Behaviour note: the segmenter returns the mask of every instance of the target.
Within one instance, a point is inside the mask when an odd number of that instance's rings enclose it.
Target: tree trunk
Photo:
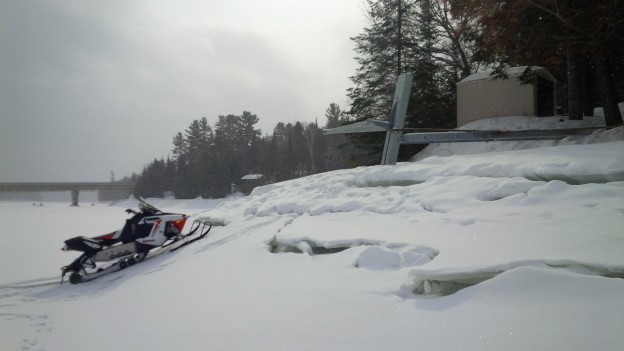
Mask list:
[[[596,56],[595,60],[596,66],[596,77],[600,91],[601,101],[605,118],[605,122],[607,126],[615,126],[623,123],[621,112],[619,110],[617,98],[618,95],[613,78],[613,71],[609,62],[608,56],[604,51],[596,50]]]
[[[582,101],[582,108],[584,116],[594,116],[594,107],[596,106],[596,102],[594,84],[594,79],[592,69],[591,70],[592,61],[590,57],[584,55],[583,57],[581,71],[581,79]]]
[[[577,45],[572,43],[568,43],[567,48],[567,71],[568,93],[568,111],[570,120],[582,120],[583,116],[581,92],[580,56],[579,54]]]

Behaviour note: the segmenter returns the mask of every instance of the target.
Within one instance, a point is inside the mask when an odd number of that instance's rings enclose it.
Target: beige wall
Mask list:
[[[534,116],[536,112],[535,100],[534,96],[535,92],[534,86],[531,84],[522,85],[516,78],[512,78],[505,80],[498,79],[490,80],[481,80],[459,84],[457,86],[457,123],[459,128],[469,122],[483,118],[507,116]]]

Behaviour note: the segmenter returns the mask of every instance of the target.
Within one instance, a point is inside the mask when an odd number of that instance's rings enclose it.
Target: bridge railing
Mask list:
[[[0,192],[36,192],[59,191],[70,191],[72,200],[71,206],[78,206],[79,196],[79,191],[96,190],[114,190],[127,191],[128,195],[133,191],[135,184],[131,183],[89,182],[14,182],[12,183],[0,183]]]

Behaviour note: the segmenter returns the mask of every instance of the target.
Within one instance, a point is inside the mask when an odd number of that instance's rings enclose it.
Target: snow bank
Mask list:
[[[561,180],[571,184],[600,183],[624,180],[624,141],[613,142],[587,145],[582,147],[575,145],[570,145],[551,147],[528,151],[523,150],[502,152],[490,152],[485,160],[481,154],[473,156],[469,154],[445,157],[433,156],[420,161],[401,165],[397,170],[381,167],[374,168],[362,175],[357,182],[360,186],[380,185],[384,184],[417,182],[432,178],[437,175],[452,176],[469,175],[483,177],[494,177],[498,178],[521,177],[532,180]],[[539,158],[534,157],[536,152],[542,152]]]
[[[573,136],[564,138],[560,140],[540,141],[503,141],[459,143],[443,143],[431,144],[413,157],[411,161],[418,161],[433,156],[445,157],[455,155],[464,155],[515,150],[529,149],[562,145],[574,145],[620,141],[624,140],[624,126],[610,129],[598,129],[588,136]],[[515,117],[500,117],[483,119],[471,122],[459,128],[465,130],[507,130],[511,131],[522,130],[561,129],[580,128],[597,128],[604,127],[604,117],[586,117],[581,121],[570,120],[560,117],[531,117],[517,116]]]
[[[161,210],[186,213],[195,218],[219,218],[227,225],[213,228],[209,236],[174,253],[160,255],[143,263],[78,286],[58,285],[59,268],[76,256],[56,249],[70,236],[114,230],[127,218],[123,210],[138,204],[132,199],[109,206],[69,207],[65,205],[40,207],[0,202],[0,226],[19,229],[19,233],[5,233],[0,256],[0,344],[6,350],[102,350],[117,349],[250,350],[410,350],[416,347],[431,350],[463,349],[468,350],[620,350],[624,344],[624,258],[624,142],[620,140],[584,145],[591,137],[575,144],[465,155],[435,156],[393,167],[378,166],[335,171],[257,188],[249,197],[237,196],[222,200],[196,199],[190,200],[148,199]]]

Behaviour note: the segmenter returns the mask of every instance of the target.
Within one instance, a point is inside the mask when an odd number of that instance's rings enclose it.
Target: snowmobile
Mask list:
[[[189,233],[183,235],[182,231],[189,217],[185,214],[165,213],[141,199],[138,212],[128,208],[126,212],[134,215],[127,220],[123,228],[110,233],[94,237],[79,236],[68,239],[64,243],[63,251],[78,251],[83,253],[67,266],[62,267],[61,285],[66,274],[71,272],[69,279],[70,283],[75,284],[91,280],[111,272],[123,269],[142,261],[146,258],[151,250],[158,248],[168,248],[167,251],[174,251],[206,236],[212,227],[209,221],[195,220],[192,225]],[[193,239],[187,239],[193,235]]]

